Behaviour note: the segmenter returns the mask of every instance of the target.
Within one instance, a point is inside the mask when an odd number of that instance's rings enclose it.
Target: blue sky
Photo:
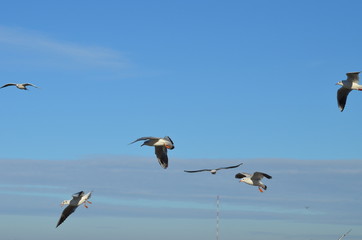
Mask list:
[[[0,196],[9,204],[15,198],[24,205],[30,200],[42,199],[45,203],[3,209],[2,221],[26,222],[29,229],[39,228],[45,235],[30,234],[36,239],[55,239],[73,236],[79,227],[67,223],[56,231],[52,228],[60,213],[59,202],[80,190],[95,190],[93,209],[79,209],[70,220],[82,226],[91,226],[85,234],[90,239],[110,227],[109,239],[118,239],[121,234],[128,239],[152,238],[156,239],[169,237],[171,233],[186,239],[184,226],[188,226],[199,240],[207,231],[214,238],[214,201],[217,194],[221,196],[224,206],[223,239],[234,239],[244,235],[251,240],[268,239],[334,239],[352,227],[349,239],[360,239],[361,194],[357,190],[361,186],[360,139],[361,133],[357,119],[362,118],[359,103],[362,99],[360,92],[351,92],[343,114],[337,108],[335,83],[346,78],[345,72],[361,71],[360,55],[362,38],[359,1],[305,1],[301,2],[279,1],[106,1],[63,1],[59,3],[47,1],[10,1],[2,4],[0,18],[0,58],[1,84],[12,82],[31,82],[41,88],[24,91],[9,87],[1,90],[0,98],[2,105],[1,161],[3,170],[0,185]],[[201,174],[196,176],[183,173],[184,169],[218,167],[245,162],[241,169],[251,172],[258,170],[270,173],[273,177],[265,194],[261,194],[254,188],[235,183],[234,171],[215,175]],[[160,168],[151,148],[127,144],[140,136],[169,136],[175,141],[175,150],[169,151],[170,163],[167,171]],[[141,226],[149,230],[150,224],[160,231],[144,234],[131,230]],[[12,239],[23,239],[14,229],[1,229]],[[277,180],[295,176],[294,187]],[[254,214],[251,222],[244,218],[245,212]],[[305,213],[304,202],[311,203],[310,212]],[[127,222],[127,229],[116,228],[122,221]],[[312,180],[315,175],[321,182],[315,186]],[[268,229],[255,227],[259,223],[267,224]],[[107,224],[99,223],[96,217],[102,217]],[[307,174],[313,168],[313,177]],[[352,184],[343,184],[345,178]],[[78,183],[75,176],[83,177]]]

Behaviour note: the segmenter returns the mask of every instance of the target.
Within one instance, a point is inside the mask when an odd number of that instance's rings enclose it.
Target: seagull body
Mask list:
[[[262,189],[266,190],[267,188],[267,186],[261,182],[261,180],[264,176],[265,177],[269,179],[273,178],[269,175],[265,173],[259,172],[255,172],[251,175],[248,173],[237,173],[234,177],[240,179],[240,182],[243,182],[249,184],[249,185],[258,186],[259,191],[262,192],[264,191]]]
[[[212,174],[216,174],[217,171],[223,169],[227,169],[236,168],[243,164],[244,163],[240,163],[240,164],[234,166],[224,167],[213,169],[209,169],[193,170],[184,170],[184,172],[190,173],[194,173],[199,172],[208,171]]]
[[[92,204],[91,203],[91,202],[87,200],[90,199],[92,192],[90,192],[86,194],[82,191],[72,195],[73,198],[70,200],[65,200],[61,202],[61,206],[68,205],[63,211],[59,220],[56,227],[57,227],[65,221],[67,217],[73,213],[77,208],[79,206],[83,204],[87,209],[89,207],[85,204],[88,203]]]
[[[27,87],[28,86],[32,86],[38,88],[38,87],[30,83],[14,84],[16,83],[8,83],[10,84],[6,84],[1,87],[0,88],[2,88],[10,86],[15,86],[19,89],[24,90],[28,90]]]
[[[352,229],[350,229],[350,230],[341,236],[338,240],[342,240],[349,232],[351,232]]]
[[[348,94],[353,90],[357,90],[362,91],[362,85],[359,85],[359,73],[361,72],[348,72],[350,73],[346,73],[347,77],[347,80],[342,80],[335,84],[338,85],[343,86],[338,90],[337,94],[337,98],[338,106],[342,113],[346,104]]]
[[[135,142],[144,140],[145,141],[141,146],[147,145],[148,146],[154,146],[155,148],[155,153],[159,162],[159,163],[165,170],[168,166],[168,162],[167,149],[174,149],[174,144],[170,137],[168,136],[163,137],[165,138],[149,137],[142,137],[130,143],[130,144],[135,143]]]

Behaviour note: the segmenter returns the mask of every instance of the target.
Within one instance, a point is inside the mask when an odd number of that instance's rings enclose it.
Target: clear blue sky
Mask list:
[[[323,164],[338,161],[330,170],[334,172],[354,170],[348,163],[359,169],[361,131],[357,120],[362,118],[362,92],[351,92],[343,114],[337,108],[335,83],[346,78],[345,73],[362,70],[360,53],[362,49],[361,13],[362,5],[361,1],[223,1],[135,1],[9,1],[2,4],[0,12],[0,85],[11,82],[31,82],[41,88],[23,92],[13,87],[0,89],[0,100],[2,104],[1,160],[6,167],[13,161],[18,167],[14,173],[17,177],[2,178],[3,188],[0,193],[12,199],[19,196],[19,192],[10,192],[5,188],[29,188],[32,197],[37,196],[36,185],[52,196],[46,199],[56,202],[55,209],[59,201],[84,188],[97,189],[99,200],[107,205],[112,191],[99,190],[108,187],[121,193],[128,185],[123,183],[117,189],[117,181],[137,180],[137,198],[145,202],[140,204],[148,214],[105,211],[104,218],[114,217],[134,224],[126,229],[139,228],[147,219],[157,226],[158,221],[175,234],[186,230],[177,229],[177,221],[195,222],[203,226],[214,225],[213,217],[204,213],[191,213],[188,203],[199,209],[199,205],[211,204],[210,211],[216,194],[232,199],[241,197],[239,191],[231,190],[222,194],[215,190],[215,180],[223,177],[202,175],[195,184],[195,177],[183,174],[183,169],[215,167],[242,162],[244,171],[254,171],[253,161],[259,163],[255,166],[276,176],[297,169],[303,164],[323,170]],[[228,217],[230,230],[223,234],[224,239],[235,239],[244,234],[252,236],[248,240],[275,239],[315,239],[324,240],[336,238],[351,226],[361,224],[355,221],[339,223],[326,221],[332,216],[319,217],[318,212],[332,212],[335,205],[326,203],[330,208],[316,210],[315,224],[308,225],[311,221],[298,219],[288,229],[298,229],[298,220],[303,228],[297,232],[278,227],[278,221],[295,218],[270,218],[264,206],[253,220],[274,226],[274,233],[251,227],[247,230],[238,229],[238,221],[245,221],[237,215]],[[92,169],[94,178],[103,180],[99,186],[84,183],[74,186],[73,182],[55,183],[52,177],[59,181],[68,174],[87,171],[88,164],[74,172],[65,167],[70,163],[78,165],[80,161],[95,161],[95,165],[107,159],[112,159],[111,167],[118,160],[124,170],[122,179],[114,178],[111,184],[106,181],[113,174]],[[190,199],[169,199],[169,194],[152,188],[152,196],[158,201],[164,197],[172,204],[161,214],[148,205],[154,203],[142,183],[146,183],[148,168],[160,175],[159,182],[170,182],[174,173],[184,185],[181,192],[190,188]],[[127,144],[140,136],[170,136],[175,142],[175,149],[169,152],[170,162],[168,170],[159,167],[151,148]],[[326,186],[304,197],[322,202],[331,197],[329,181],[336,181],[335,176],[324,173]],[[76,221],[88,214],[81,222],[92,227],[87,233],[90,237],[98,226],[91,209],[81,209],[72,220]],[[54,220],[53,207],[43,211],[35,207],[24,215],[33,225],[48,220],[36,217],[34,212],[41,211],[40,216]],[[237,185],[237,189],[250,190],[250,199],[257,198],[268,206],[260,199],[272,194],[272,187],[280,189],[276,181],[270,180],[268,192],[262,195],[250,186]],[[116,205],[128,200],[133,202],[135,197],[131,190],[112,199]],[[32,171],[33,163],[45,172],[50,171],[52,176],[27,176],[27,170]],[[66,234],[57,237],[71,236],[77,228],[65,230],[69,225],[43,234]],[[341,200],[349,199],[348,194],[353,194],[354,199],[361,200],[359,192],[343,190],[345,185],[332,191],[345,191],[346,195],[338,195]],[[354,171],[349,177],[356,187],[360,187],[361,172]],[[161,238],[155,234],[144,235],[138,234],[123,236],[128,239]],[[287,161],[275,168],[272,163],[266,167],[258,161]],[[361,239],[362,232],[354,228],[349,239]],[[187,211],[180,210],[180,217],[175,213],[172,206],[184,204]],[[318,237],[306,234],[315,225],[326,231],[313,231]],[[235,183],[234,172],[229,172],[225,181]],[[288,199],[288,189],[278,193],[281,199]],[[7,213],[11,218],[23,214],[15,210]],[[114,230],[108,239],[118,239],[120,233]],[[349,218],[341,210],[332,217]],[[203,188],[202,200],[198,201],[199,186]],[[59,172],[52,170],[51,164],[59,164]],[[308,189],[309,185],[297,182],[299,188]],[[166,220],[167,210],[176,222]],[[9,227],[9,240],[23,237],[12,235]],[[353,202],[355,209],[362,210],[358,202]],[[231,201],[230,206],[240,207],[237,202]],[[284,200],[272,209],[284,206]],[[251,204],[251,209],[258,208],[258,204]]]

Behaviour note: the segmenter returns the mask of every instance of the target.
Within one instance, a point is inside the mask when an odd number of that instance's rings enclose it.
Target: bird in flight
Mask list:
[[[168,136],[163,137],[165,138],[149,137],[143,137],[139,138],[129,144],[135,143],[135,142],[144,140],[145,141],[141,146],[145,145],[150,146],[154,146],[155,148],[155,153],[157,157],[158,161],[162,168],[166,169],[168,166],[168,160],[167,149],[171,149],[170,150],[174,149],[174,144],[170,137]]]
[[[237,173],[234,177],[240,179],[240,182],[243,182],[250,185],[257,186],[260,192],[264,192],[263,191],[262,189],[266,190],[267,188],[267,186],[261,182],[261,179],[265,177],[269,179],[273,178],[269,175],[265,173],[259,172],[255,172],[251,175],[248,173]]]
[[[10,84],[6,84],[1,87],[0,88],[2,88],[10,86],[15,86],[19,89],[24,90],[28,90],[27,87],[28,86],[30,86],[38,88],[38,87],[30,83],[14,84],[16,83],[8,83]]]
[[[359,73],[361,72],[348,72],[350,73],[346,73],[347,77],[347,80],[343,80],[336,83],[336,85],[338,85],[342,86],[337,92],[337,98],[338,106],[341,112],[344,110],[346,103],[348,94],[353,90],[357,90],[362,91],[362,85],[359,85]]]
[[[195,173],[199,172],[208,171],[212,174],[217,174],[215,173],[219,170],[225,169],[229,169],[236,168],[243,164],[244,163],[240,163],[240,164],[233,166],[226,167],[222,167],[214,169],[209,169],[193,170],[184,170],[184,172],[191,173]]]
[[[63,211],[59,220],[56,226],[57,227],[65,221],[68,217],[70,215],[77,209],[77,207],[83,204],[85,206],[84,207],[88,208],[89,207],[85,204],[87,203],[91,204],[91,202],[87,200],[91,197],[92,192],[90,192],[86,194],[82,191],[79,192],[72,195],[73,198],[70,200],[66,200],[62,201],[61,206],[68,205]]]

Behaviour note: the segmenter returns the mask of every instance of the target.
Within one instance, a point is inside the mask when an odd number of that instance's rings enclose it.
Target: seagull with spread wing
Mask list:
[[[217,171],[223,169],[229,169],[236,168],[243,164],[244,163],[240,163],[240,164],[233,166],[226,167],[222,167],[214,169],[209,169],[193,170],[184,170],[184,172],[191,173],[195,173],[199,172],[208,171],[212,174],[216,174]]]
[[[38,88],[38,87],[30,83],[14,84],[16,83],[8,83],[10,84],[6,84],[1,87],[0,88],[2,88],[10,86],[15,86],[19,89],[24,90],[28,90],[27,87],[28,86],[30,86]]]
[[[269,175],[265,173],[259,172],[255,172],[251,175],[248,173],[237,173],[234,177],[240,179],[240,182],[243,182],[250,185],[257,186],[260,192],[264,192],[263,191],[262,189],[266,190],[267,188],[267,186],[261,182],[261,179],[265,177],[269,179],[273,178]]]
[[[63,211],[59,220],[56,227],[57,227],[65,221],[69,215],[71,215],[77,208],[79,206],[83,204],[85,206],[84,207],[88,208],[87,203],[91,204],[91,202],[87,200],[90,199],[92,192],[90,192],[86,194],[82,191],[79,192],[72,195],[73,198],[70,200],[65,200],[61,202],[61,206],[68,205]]]
[[[346,73],[347,77],[347,80],[342,80],[335,84],[343,86],[338,90],[337,94],[337,98],[338,106],[342,113],[343,109],[344,110],[346,103],[348,94],[353,90],[357,90],[362,91],[362,85],[359,85],[359,73],[361,72],[348,72],[350,73]]]
[[[155,153],[157,157],[159,163],[165,170],[168,166],[168,160],[167,149],[171,149],[170,150],[174,149],[174,144],[170,137],[168,136],[163,137],[165,138],[149,137],[142,137],[130,143],[130,144],[135,143],[135,142],[144,140],[145,141],[141,146],[145,145],[150,146],[154,146],[155,148]]]

